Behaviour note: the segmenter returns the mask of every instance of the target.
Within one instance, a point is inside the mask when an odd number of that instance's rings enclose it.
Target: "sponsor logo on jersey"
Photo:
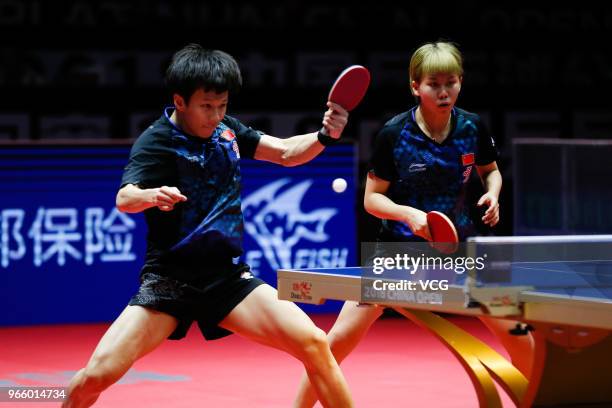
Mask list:
[[[414,163],[410,165],[409,170],[410,173],[417,172],[425,171],[426,169],[426,164],[422,163]]]

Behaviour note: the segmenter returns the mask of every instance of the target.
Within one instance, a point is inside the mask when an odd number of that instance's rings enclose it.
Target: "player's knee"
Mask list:
[[[308,362],[312,363],[315,359],[319,359],[329,355],[329,345],[326,333],[322,330],[316,327],[303,337],[301,346],[304,363]]]
[[[320,350],[329,348],[329,344],[328,342],[327,335],[324,331],[317,327],[314,327],[311,332],[307,337],[307,345],[311,348],[316,351],[320,351]]]
[[[88,368],[83,371],[82,376],[81,383],[79,388],[88,393],[95,393],[100,392],[109,387],[112,383],[108,374],[103,371],[99,370],[95,368]]]
[[[126,370],[121,365],[113,363],[110,357],[101,356],[93,359],[90,362],[84,370],[82,374],[83,378],[83,387],[90,392],[100,392],[107,388],[118,380],[123,375]]]

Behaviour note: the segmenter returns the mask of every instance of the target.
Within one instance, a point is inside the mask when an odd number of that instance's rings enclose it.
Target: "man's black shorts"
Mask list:
[[[137,293],[131,299],[128,305],[138,305],[168,314],[178,319],[180,324],[168,338],[176,340],[183,338],[195,320],[206,340],[214,340],[233,333],[217,326],[243,299],[257,287],[265,282],[251,275],[249,266],[242,263],[237,265],[231,264],[220,267],[215,272],[207,271],[201,274],[204,278],[192,279],[185,279],[181,277],[185,272],[184,268],[176,268],[168,266],[158,266],[144,265],[140,276],[141,284]]]

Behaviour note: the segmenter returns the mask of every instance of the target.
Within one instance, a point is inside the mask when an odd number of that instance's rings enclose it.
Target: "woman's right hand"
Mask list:
[[[409,227],[415,235],[419,236],[427,240],[427,241],[431,241],[431,236],[428,225],[427,220],[427,214],[420,210],[411,207],[407,207],[406,215],[405,216],[404,221]]]

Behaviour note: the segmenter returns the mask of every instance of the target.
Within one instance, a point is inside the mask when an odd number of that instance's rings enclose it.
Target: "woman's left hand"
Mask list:
[[[499,207],[498,198],[493,194],[489,193],[485,193],[479,200],[477,204],[478,206],[482,206],[486,204],[488,208],[485,212],[482,218],[483,223],[492,227],[496,225],[499,221]]]

